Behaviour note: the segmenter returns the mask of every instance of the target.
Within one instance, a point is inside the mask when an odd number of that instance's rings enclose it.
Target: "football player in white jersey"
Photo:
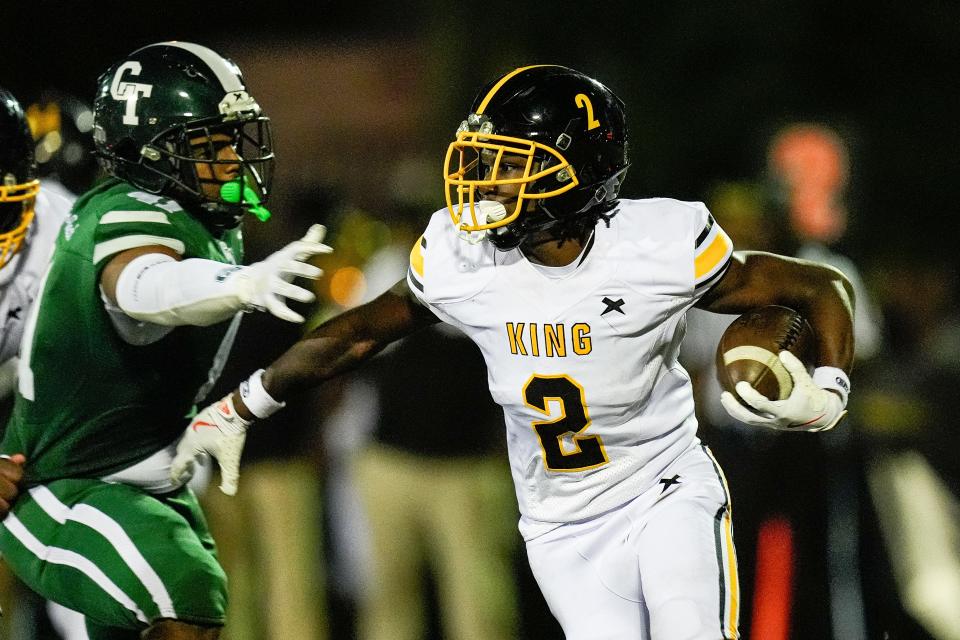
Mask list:
[[[234,392],[196,417],[221,429],[187,429],[172,471],[187,475],[195,461],[209,454],[236,460],[237,428],[280,409],[283,399],[359,364],[396,339],[438,320],[454,324],[474,340],[485,357],[492,396],[505,410],[510,460],[530,564],[546,599],[569,639],[636,638],[663,640],[738,638],[738,588],[729,494],[718,463],[698,439],[690,380],[677,361],[687,310],[694,306],[721,313],[739,313],[761,305],[782,304],[802,310],[820,336],[814,376],[788,354],[781,356],[796,383],[789,399],[774,402],[743,389],[756,414],[727,396],[726,407],[748,423],[811,432],[833,427],[844,413],[853,348],[850,286],[839,270],[766,253],[734,253],[732,243],[703,204],[666,199],[620,200],[617,193],[628,166],[624,105],[605,85],[561,65],[539,65],[516,69],[491,82],[479,93],[447,152],[445,173],[447,207],[435,213],[411,252],[408,277],[382,296],[327,322],[302,339],[265,370],[257,371]],[[453,380],[435,393],[458,393]]]
[[[15,378],[16,358],[28,310],[36,297],[40,281],[45,270],[59,229],[70,212],[72,201],[58,193],[42,189],[37,176],[33,140],[21,105],[9,91],[0,87],[0,397],[6,397],[12,389]],[[16,493],[16,486],[22,477],[22,456],[0,459],[0,520],[4,517]]]
[[[0,203],[0,319],[2,326],[0,333],[0,363],[6,363],[17,355],[28,309],[35,299],[40,281],[45,271],[60,227],[69,214],[74,202],[61,191],[42,188],[37,176],[32,137],[22,108],[12,94],[0,87]],[[6,395],[5,388],[0,391],[0,395]]]
[[[9,91],[0,87],[0,398],[6,398],[12,391],[16,376],[17,354],[29,308],[36,298],[41,279],[46,269],[59,230],[74,202],[57,191],[42,187],[37,177],[33,140],[21,105]],[[0,459],[0,521],[4,518],[18,491],[22,478],[24,457],[20,454]]]

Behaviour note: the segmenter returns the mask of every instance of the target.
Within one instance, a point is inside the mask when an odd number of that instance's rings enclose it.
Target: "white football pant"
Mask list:
[[[528,557],[533,572],[549,606],[569,640],[725,640],[738,639],[739,592],[729,499],[725,479],[708,449],[699,444],[683,453],[649,490],[623,506],[590,520],[566,524],[526,542]]]

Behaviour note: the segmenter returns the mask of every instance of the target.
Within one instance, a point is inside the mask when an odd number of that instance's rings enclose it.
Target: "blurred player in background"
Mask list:
[[[357,637],[361,640],[417,640],[425,637],[434,618],[444,638],[506,640],[517,638],[517,601],[513,557],[516,546],[516,508],[503,451],[503,419],[486,386],[486,371],[478,349],[465,335],[448,325],[438,325],[399,341],[354,375],[345,376],[341,400],[322,430],[327,451],[329,508],[336,516],[331,537],[337,551],[331,564],[331,588],[338,590],[354,582],[352,597],[357,601]],[[389,221],[389,242],[366,260],[356,290],[364,293],[342,300],[347,308],[372,300],[404,276],[409,262],[409,247],[419,232],[396,216]],[[337,255],[343,260],[353,227],[367,231],[363,241],[371,242],[374,219],[364,224],[347,222],[347,233],[338,234]],[[459,394],[432,393],[456,379]],[[249,465],[245,471],[245,493],[254,482]],[[333,272],[336,283],[347,272],[349,268]],[[343,297],[338,288],[331,296]]]
[[[49,89],[42,92],[38,100],[26,107],[25,111],[34,141],[38,173],[45,188],[54,189],[69,196],[75,197],[85,192],[102,176],[94,153],[93,130],[94,117],[93,108],[82,100],[57,90]]]
[[[486,361],[491,395],[504,408],[509,453],[529,562],[551,609],[570,640],[628,637],[679,640],[738,638],[738,590],[729,498],[718,464],[698,440],[690,380],[676,360],[683,334],[685,312],[694,305],[719,313],[736,313],[770,303],[800,308],[820,336],[814,377],[787,352],[781,356],[794,379],[793,393],[784,401],[769,401],[744,384],[737,390],[758,413],[725,396],[727,410],[756,425],[793,430],[829,430],[843,416],[848,388],[847,375],[853,356],[852,303],[846,278],[832,268],[764,253],[738,253],[704,205],[667,199],[619,200],[618,190],[628,166],[624,105],[607,87],[575,70],[550,64],[519,68],[491,82],[479,93],[448,151],[445,172],[448,207],[436,212],[411,253],[408,277],[382,296],[321,324],[265,370],[256,371],[236,392],[201,411],[193,424],[215,422],[221,430],[188,428],[171,471],[180,479],[201,458],[233,447],[228,433],[280,409],[280,400],[356,366],[397,339],[441,320],[460,328],[480,347]],[[457,378],[433,393],[459,395]]]
[[[40,183],[31,135],[23,109],[15,97],[5,89],[0,88],[0,202],[0,318],[2,322],[0,333],[0,398],[7,398],[12,391],[16,380],[17,354],[29,310],[37,296],[42,276],[45,272],[60,227],[70,211],[73,200],[52,186]],[[9,483],[19,477],[20,469],[7,460],[0,460],[0,519],[4,516],[11,497]],[[0,575],[0,603],[9,609],[17,604],[7,599],[15,591],[4,570]],[[14,618],[21,619],[30,613],[14,610]]]
[[[296,276],[317,277],[321,271],[303,260],[326,250],[320,227],[261,262],[244,268],[240,221],[246,212],[267,216],[261,204],[269,192],[273,162],[268,120],[246,88],[238,67],[208,48],[189,43],[171,42],[149,45],[131,53],[101,76],[95,103],[94,137],[100,162],[112,178],[83,195],[64,224],[37,301],[26,320],[13,415],[0,446],[0,453],[24,452],[29,491],[20,496],[0,528],[0,549],[16,574],[38,594],[84,614],[90,638],[216,639],[225,617],[225,578],[193,491],[170,479],[169,467],[183,420],[216,380],[229,351],[242,312],[259,309],[296,323],[303,319],[286,306],[286,299],[309,301],[313,294],[289,282]],[[221,488],[232,493],[236,479],[225,474]]]
[[[0,87],[0,223],[0,286],[2,290],[0,316],[3,320],[3,329],[0,335],[0,359],[7,375],[15,373],[11,362],[17,355],[29,309],[35,299],[61,225],[68,215],[73,203],[71,198],[50,185],[41,185],[34,156],[32,139],[23,110],[13,95]],[[7,396],[12,388],[13,376],[5,375],[0,395]]]
[[[758,431],[728,415],[721,405],[721,389],[716,376],[715,359],[718,339],[737,315],[717,315],[694,309],[688,315],[688,336],[681,351],[681,361],[694,377],[699,415],[719,457],[738,456],[742,463],[730,470],[729,483],[742,497],[738,511],[738,549],[744,564],[743,587],[746,635],[777,640],[792,632],[801,637],[858,637],[849,624],[839,620],[863,619],[858,582],[856,489],[848,473],[853,465],[837,455],[846,439],[839,437],[800,440],[771,431]],[[851,173],[849,147],[837,131],[821,123],[793,123],[775,132],[766,148],[766,173],[763,180],[718,185],[708,197],[712,211],[739,247],[787,254],[839,268],[850,281],[856,301],[854,316],[855,359],[863,363],[879,350],[881,317],[854,263],[836,250],[848,226],[847,194]],[[800,475],[808,477],[803,483],[793,480]]]

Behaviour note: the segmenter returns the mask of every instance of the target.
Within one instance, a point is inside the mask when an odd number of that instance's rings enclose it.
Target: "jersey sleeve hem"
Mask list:
[[[93,262],[96,266],[108,257],[129,249],[145,246],[159,245],[167,247],[181,255],[185,252],[186,247],[183,241],[171,237],[147,234],[132,234],[100,242],[95,245],[93,255]]]

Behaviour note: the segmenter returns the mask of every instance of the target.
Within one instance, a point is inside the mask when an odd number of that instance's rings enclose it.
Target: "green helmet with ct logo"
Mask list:
[[[218,189],[204,189],[205,184],[219,181],[198,174],[197,165],[229,164],[240,167],[245,184],[253,190],[256,199],[264,203],[269,196],[274,160],[269,122],[257,102],[247,91],[239,68],[232,62],[208,48],[192,43],[173,41],[152,44],[134,51],[100,76],[94,106],[94,142],[99,161],[107,172],[148,192],[167,195],[210,224],[223,227],[236,226],[247,205],[224,200]],[[232,144],[238,158],[217,159],[223,144]]]

